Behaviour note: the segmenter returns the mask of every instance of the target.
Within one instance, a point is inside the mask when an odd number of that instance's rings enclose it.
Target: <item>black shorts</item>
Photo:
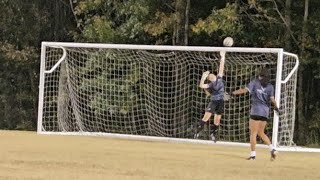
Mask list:
[[[220,115],[224,113],[224,100],[213,100],[212,102],[211,100],[207,107],[205,111],[205,112],[209,112],[213,114],[217,114]]]
[[[250,115],[250,119],[258,121],[268,121],[268,118],[262,116],[254,115]]]

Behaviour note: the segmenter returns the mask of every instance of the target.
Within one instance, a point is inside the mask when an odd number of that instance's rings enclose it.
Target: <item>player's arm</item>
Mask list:
[[[242,88],[241,88],[231,93],[232,96],[245,94],[249,92],[250,93],[254,90],[255,82],[256,81],[252,81],[246,86],[248,87]]]
[[[275,100],[274,96],[271,96],[270,99],[272,107],[273,105],[274,110],[279,111],[279,109]]]
[[[241,88],[237,90],[236,90],[231,93],[231,95],[235,96],[238,95],[247,94],[245,93],[249,92],[248,88]]]
[[[225,51],[220,51],[220,57],[221,55],[220,63],[219,67],[218,76],[222,77],[224,73],[225,58],[226,51],[225,53]]]
[[[273,85],[271,91],[270,96],[270,100],[271,104],[276,112],[279,113],[280,111],[278,105],[277,107],[277,102],[275,100],[274,93],[274,89]]]
[[[204,89],[205,93],[207,96],[211,96],[210,92],[206,89]]]
[[[207,71],[203,73],[200,81],[199,87],[203,89],[205,89],[209,88],[209,84],[206,84],[204,83],[210,72],[208,71]]]

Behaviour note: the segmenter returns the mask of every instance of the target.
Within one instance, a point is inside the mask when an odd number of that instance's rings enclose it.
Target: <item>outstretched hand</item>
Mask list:
[[[224,60],[226,52],[227,51],[220,51],[221,60]]]
[[[204,72],[203,72],[202,76],[205,77],[207,77],[210,73],[210,71],[206,71]]]
[[[210,71],[207,71],[203,72],[203,75],[209,75],[210,73]]]
[[[279,108],[274,108],[274,110],[277,114],[279,117],[282,113],[282,109],[281,111]]]
[[[224,96],[224,101],[228,101],[234,97],[235,95],[234,96],[233,92],[229,93],[225,93]]]
[[[230,94],[226,93],[224,95],[224,101],[228,101],[232,98]]]

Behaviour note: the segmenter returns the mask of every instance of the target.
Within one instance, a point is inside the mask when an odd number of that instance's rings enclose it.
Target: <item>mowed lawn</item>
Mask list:
[[[104,179],[117,180],[155,180],[159,179],[166,180],[193,180],[197,179],[210,180],[231,179],[258,180],[262,179],[269,180],[284,179],[293,180],[305,180],[309,179],[316,180],[320,179],[320,153],[306,153],[280,152],[276,160],[272,162],[269,159],[269,153],[267,149],[257,149],[257,161],[249,161],[245,160],[249,153],[249,149],[247,148],[212,145],[181,144],[158,142],[149,142],[98,137],[70,136],[58,136],[38,135],[34,132],[8,131],[0,131],[0,179],[8,180],[13,179],[38,179],[77,180],[81,179],[92,180]]]

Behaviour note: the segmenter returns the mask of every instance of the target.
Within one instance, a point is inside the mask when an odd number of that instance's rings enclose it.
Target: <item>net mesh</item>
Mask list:
[[[75,48],[65,47],[67,54],[66,58],[53,73],[44,73],[43,101],[41,127],[41,131],[54,132],[100,132],[181,138],[193,138],[197,122],[202,118],[205,108],[210,100],[199,86],[202,73],[207,70],[212,72],[218,69],[220,56],[218,52],[182,51],[144,50],[89,48]],[[246,85],[257,76],[261,68],[268,67],[271,72],[271,83],[275,85],[275,81],[277,69],[277,54],[267,53],[259,53],[227,52],[226,57],[224,79],[226,92],[231,92]],[[250,107],[250,99],[248,95],[238,96],[225,102],[225,110],[218,133],[218,141],[249,142],[249,131],[248,127]],[[281,85],[281,109],[286,110],[280,117],[278,141],[282,145],[292,145],[294,125],[296,72],[286,84]],[[63,53],[60,48],[46,47],[45,58],[45,70],[49,69],[55,65]],[[288,55],[283,58],[283,69],[282,76],[286,77],[291,71],[295,63],[295,59]],[[272,137],[272,124],[273,112],[271,112],[271,123],[267,130],[268,135]],[[202,138],[206,140],[209,131],[205,129]]]

